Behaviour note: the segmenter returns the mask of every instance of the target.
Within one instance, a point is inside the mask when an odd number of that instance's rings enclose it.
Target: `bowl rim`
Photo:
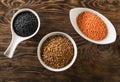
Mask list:
[[[45,35],[41,40],[38,45],[37,51],[37,55],[40,63],[47,69],[51,71],[58,72],[60,72],[66,70],[72,66],[75,61],[77,57],[77,46],[75,42],[72,38],[72,37],[67,34],[63,32],[57,32],[59,31],[55,32],[52,32]],[[71,42],[74,48],[74,55],[70,63],[64,67],[56,69],[57,68],[53,68],[49,66],[44,63],[41,57],[41,53],[40,55],[41,51],[41,47],[44,42],[45,40],[46,42],[46,39],[52,36],[56,36],[54,35],[62,35],[69,39]]]

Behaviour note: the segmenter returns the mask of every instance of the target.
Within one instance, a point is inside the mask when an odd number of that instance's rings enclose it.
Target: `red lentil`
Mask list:
[[[95,14],[91,12],[86,11],[84,12],[83,12],[79,15],[77,19],[77,23],[80,29],[83,33],[84,34],[89,38],[97,41],[99,40],[103,40],[106,36],[108,32],[105,24],[100,17],[99,17]]]

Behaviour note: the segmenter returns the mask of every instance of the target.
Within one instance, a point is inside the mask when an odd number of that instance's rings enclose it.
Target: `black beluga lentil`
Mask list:
[[[26,37],[31,35],[37,30],[38,26],[38,20],[36,16],[31,12],[29,11],[24,11],[26,12],[22,12],[17,15],[13,21],[13,28],[16,34],[23,37]]]

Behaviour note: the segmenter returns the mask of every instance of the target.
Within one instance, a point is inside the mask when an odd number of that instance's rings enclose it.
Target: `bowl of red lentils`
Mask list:
[[[71,9],[69,15],[71,23],[76,32],[82,37],[87,40],[93,43],[98,44],[109,44],[115,42],[117,34],[116,33],[115,27],[114,26],[105,16],[98,12],[94,10],[87,8],[73,8],[75,9]]]
[[[75,42],[72,38],[72,37],[65,33],[61,32],[52,32],[44,36],[40,42],[39,43],[37,51],[38,57],[39,60],[42,65],[47,69],[51,71],[58,72],[66,70],[72,66],[76,59],[77,55],[77,47]]]

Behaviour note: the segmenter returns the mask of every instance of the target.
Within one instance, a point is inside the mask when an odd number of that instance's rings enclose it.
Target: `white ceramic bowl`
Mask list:
[[[12,39],[10,44],[4,53],[4,55],[8,57],[8,58],[12,58],[15,50],[17,46],[20,42],[28,39],[32,37],[39,31],[40,27],[40,19],[38,15],[34,10],[26,8],[22,9],[21,9],[16,12],[13,16],[11,22],[11,29],[12,35]],[[38,21],[38,24],[37,29],[34,33],[29,36],[25,37],[20,36],[15,33],[13,29],[13,22],[15,18],[19,13],[25,12],[28,11],[34,14],[36,17]]]
[[[39,43],[37,51],[38,57],[39,60],[42,65],[47,69],[51,71],[58,72],[63,71],[71,67],[75,61],[77,56],[77,47],[75,42],[68,34],[61,32],[52,32],[44,36],[40,42]],[[69,39],[73,45],[74,49],[74,55],[70,63],[64,67],[62,68],[57,69],[47,66],[43,61],[41,57],[41,47],[44,42],[45,40],[46,42],[46,39],[52,36],[56,36],[54,35],[62,35]]]
[[[113,25],[106,17],[94,10],[87,8],[75,8],[70,10],[70,15],[69,13],[71,23],[77,33],[85,39],[93,43],[100,44],[109,44],[115,42],[116,38],[116,31]],[[80,30],[77,24],[77,21],[76,20],[79,14],[83,12],[86,12],[84,11],[88,11],[93,13],[100,17],[104,22],[106,25],[108,32],[107,36],[102,40],[98,41],[93,40],[84,35]]]

